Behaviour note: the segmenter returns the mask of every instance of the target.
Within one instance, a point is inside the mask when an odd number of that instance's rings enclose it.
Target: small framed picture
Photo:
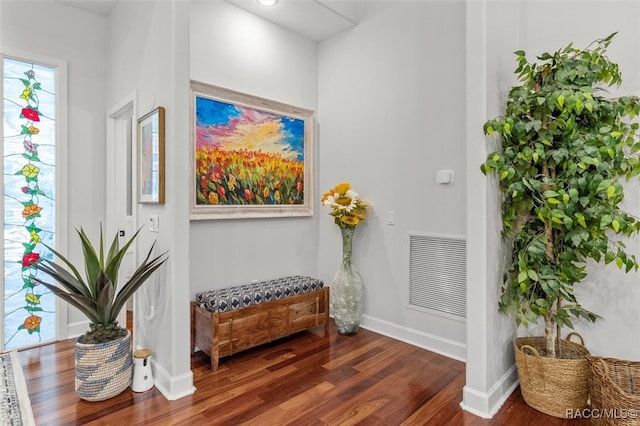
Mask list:
[[[164,155],[165,133],[165,112],[164,108],[160,106],[148,113],[138,120],[138,203],[157,204],[164,204]]]

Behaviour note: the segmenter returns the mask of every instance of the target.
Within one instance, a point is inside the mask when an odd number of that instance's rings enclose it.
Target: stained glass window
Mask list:
[[[32,345],[56,338],[55,296],[34,280],[40,273],[32,266],[42,257],[52,259],[52,254],[42,243],[55,248],[55,160],[56,138],[56,69],[49,67],[4,57],[3,62],[3,166],[4,192],[3,205],[4,317],[3,332],[5,349]]]

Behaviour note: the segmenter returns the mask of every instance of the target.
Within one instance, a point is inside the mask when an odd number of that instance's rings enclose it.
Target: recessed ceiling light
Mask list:
[[[257,0],[258,3],[265,6],[273,6],[277,4],[279,0]]]

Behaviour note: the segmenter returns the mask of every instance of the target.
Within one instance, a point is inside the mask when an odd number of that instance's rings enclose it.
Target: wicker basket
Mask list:
[[[640,362],[589,356],[587,360],[589,368],[589,374],[588,378],[592,412],[592,423],[598,425],[640,426]]]
[[[526,403],[533,408],[544,413],[555,417],[566,418],[576,411],[587,408],[588,396],[588,366],[585,357],[589,355],[589,351],[584,347],[582,336],[576,333],[570,333],[562,343],[562,352],[572,358],[553,358],[541,356],[546,346],[546,337],[526,337],[516,339],[515,348],[516,363],[518,370],[521,392]],[[580,337],[580,343],[570,342],[572,336]]]
[[[81,399],[92,402],[106,400],[123,392],[131,384],[133,369],[131,333],[123,328],[123,337],[112,341],[96,344],[90,344],[80,343],[81,337],[76,340],[75,349],[75,386],[76,392]]]

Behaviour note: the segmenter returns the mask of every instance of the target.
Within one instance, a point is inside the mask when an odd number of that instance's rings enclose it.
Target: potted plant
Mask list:
[[[83,230],[77,231],[82,244],[85,274],[84,279],[78,269],[64,256],[50,247],[45,246],[57,256],[58,263],[42,258],[34,266],[54,279],[59,285],[47,283],[36,277],[37,282],[80,311],[91,321],[90,330],[76,340],[75,388],[80,398],[90,401],[100,401],[118,395],[130,385],[132,376],[131,333],[118,325],[117,316],[129,298],[167,259],[164,253],[156,257],[151,257],[155,244],[151,247],[145,259],[126,282],[118,290],[118,275],[120,266],[126,252],[141,230],[137,232],[120,248],[119,239],[117,233],[106,255],[106,258],[101,227],[99,249],[95,248]]]
[[[484,123],[485,135],[498,135],[499,146],[481,166],[482,173],[497,175],[502,196],[502,213],[503,233],[511,246],[511,256],[499,304],[501,313],[514,313],[517,324],[526,326],[544,321],[545,336],[537,341],[527,341],[546,363],[567,357],[570,344],[560,340],[560,327],[573,327],[572,318],[583,318],[594,323],[599,316],[579,304],[573,288],[586,278],[586,260],[613,263],[627,272],[638,269],[636,258],[627,252],[622,239],[638,232],[640,226],[637,219],[621,209],[625,191],[619,179],[635,177],[640,173],[639,145],[636,134],[639,125],[630,121],[640,113],[640,99],[630,96],[608,97],[605,87],[621,85],[621,75],[617,65],[608,59],[606,51],[615,33],[581,50],[569,45],[551,54],[545,53],[538,57],[538,63],[528,62],[523,51],[516,52],[518,66],[515,71],[521,84],[510,89],[504,115]],[[529,401],[533,394],[525,386],[519,360],[521,341],[516,339],[516,355],[523,395],[528,403],[543,412],[563,418],[569,406],[549,390],[549,380],[545,381],[546,402],[536,406]],[[586,361],[578,359],[578,367],[584,374],[579,384],[560,384],[564,391],[580,388],[579,402],[587,406]],[[571,368],[563,366],[564,375]],[[578,351],[577,358],[585,355]]]

